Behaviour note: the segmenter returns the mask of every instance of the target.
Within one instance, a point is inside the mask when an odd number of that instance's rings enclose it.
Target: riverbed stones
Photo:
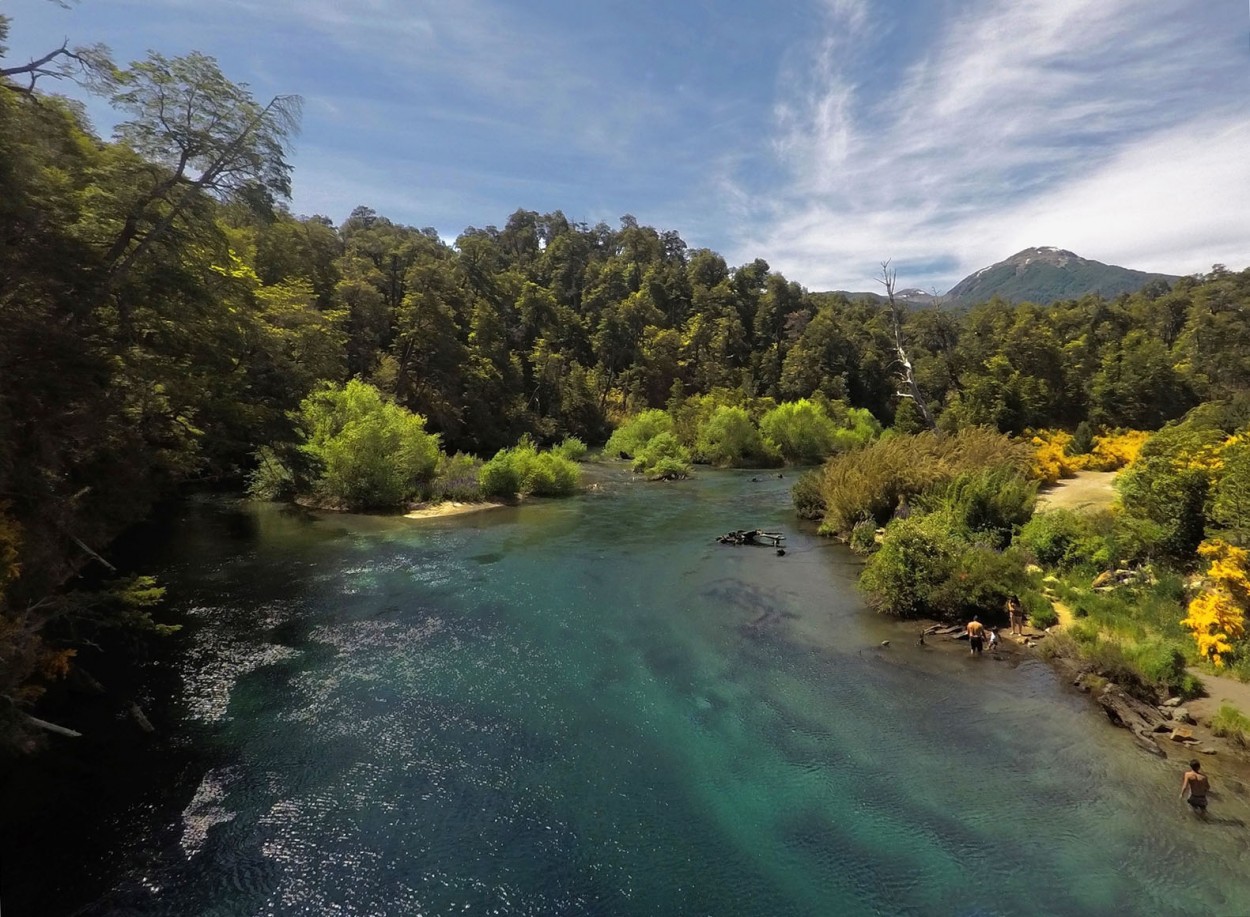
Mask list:
[[[1178,706],[1171,710],[1171,718],[1175,721],[1192,725],[1196,722],[1190,713],[1187,708]]]
[[[1170,697],[1163,702],[1161,706],[1167,708],[1173,708],[1181,706],[1182,701],[1180,697]]]

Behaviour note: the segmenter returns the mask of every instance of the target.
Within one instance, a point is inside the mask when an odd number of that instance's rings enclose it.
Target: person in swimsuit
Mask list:
[[[985,626],[979,622],[979,618],[974,616],[971,622],[969,622],[966,628],[969,639],[970,652],[973,654],[980,654],[983,650]]]
[[[1184,774],[1181,790],[1181,797],[1185,798],[1192,810],[1199,814],[1205,814],[1207,809],[1207,796],[1209,788],[1209,780],[1201,771],[1201,763],[1197,760],[1191,760],[1190,769]]]
[[[989,630],[989,650],[992,652],[998,649],[1000,641],[1000,639],[997,628]]]
[[[1013,594],[1008,599],[1006,605],[1010,622],[1011,634],[1014,636],[1023,636],[1023,609],[1018,596]]]

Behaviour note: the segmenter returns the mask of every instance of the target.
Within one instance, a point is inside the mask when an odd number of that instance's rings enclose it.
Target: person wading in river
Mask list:
[[[1185,798],[1194,812],[1200,814],[1205,814],[1207,810],[1207,795],[1209,788],[1209,780],[1201,771],[1201,763],[1197,760],[1191,760],[1190,768],[1184,775],[1181,790],[1181,797]]]
[[[979,618],[974,616],[971,622],[968,623],[966,629],[969,640],[970,652],[973,654],[980,654],[983,648],[985,627],[979,622]]]

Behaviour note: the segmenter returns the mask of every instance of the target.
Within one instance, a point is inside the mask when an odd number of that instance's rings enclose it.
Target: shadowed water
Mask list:
[[[156,824],[108,855],[116,885],[89,915],[734,914],[1240,914],[1250,911],[1246,800],[1226,787],[1213,802],[1214,824],[1198,824],[1176,799],[1180,770],[1138,752],[1042,664],[1010,665],[915,647],[899,629],[865,611],[853,584],[858,565],[841,549],[797,532],[785,480],[708,472],[685,484],[647,485],[609,476],[601,489],[578,498],[433,521],[304,516],[268,506],[201,506],[176,528],[157,559],[190,621],[182,672],[188,721],[179,727],[202,763],[180,799],[133,814],[135,826]],[[758,525],[788,531],[788,553],[715,545],[719,532]]]

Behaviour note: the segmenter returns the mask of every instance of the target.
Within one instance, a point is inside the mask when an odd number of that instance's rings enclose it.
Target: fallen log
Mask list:
[[[23,718],[31,725],[49,732],[60,735],[73,738],[81,737],[82,733],[76,731],[26,714]]]

